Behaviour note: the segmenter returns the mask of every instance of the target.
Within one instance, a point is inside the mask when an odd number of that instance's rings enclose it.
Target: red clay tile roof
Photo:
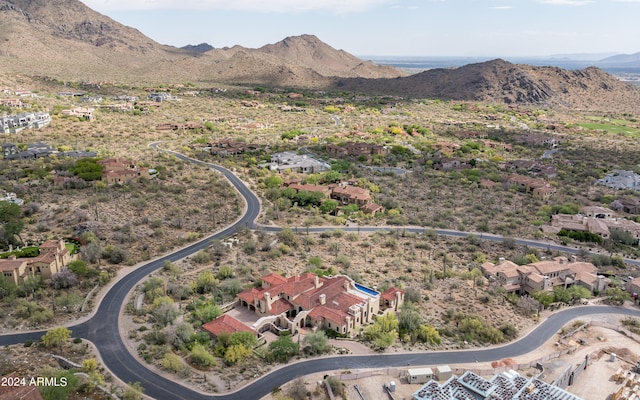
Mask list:
[[[269,283],[272,286],[281,284],[287,282],[287,279],[283,277],[280,275],[273,273],[270,274],[263,277],[262,276],[262,281]]]
[[[21,265],[27,261],[27,259],[21,258],[20,259],[12,260],[0,260],[0,271],[7,272],[11,272],[19,268]]]
[[[268,312],[273,315],[278,315],[294,308],[290,302],[285,299],[281,298],[271,304],[271,308]]]
[[[318,305],[320,305],[319,298],[321,294],[325,294],[327,302],[334,297],[345,290],[344,287],[344,283],[347,278],[339,276],[341,277],[327,278],[322,278],[320,279],[322,283],[320,287],[308,292],[302,294],[293,300],[293,304],[299,305],[308,310]]]
[[[55,249],[58,247],[59,243],[59,241],[55,240],[46,240],[46,241],[42,243],[39,247],[41,249]]]
[[[381,294],[381,296],[383,299],[392,301],[396,299],[396,293],[398,292],[403,293],[404,291],[395,287],[391,287]]]
[[[346,323],[347,313],[324,306],[318,306],[313,309],[308,315],[309,317],[319,321],[325,320],[341,325]]]
[[[223,334],[232,334],[239,331],[245,331],[255,333],[255,330],[242,323],[229,315],[225,314],[203,325],[203,329],[209,332],[216,337],[218,337]]]
[[[32,386],[28,385],[22,386],[6,386],[2,385],[0,388],[0,399],[5,400],[44,400],[40,393],[37,386]],[[14,373],[7,374],[1,378],[23,378]],[[25,378],[28,380],[31,378]]]
[[[254,288],[252,288],[238,293],[237,297],[246,302],[250,304],[254,304],[254,301],[257,299],[263,298],[263,294],[264,292],[265,291]]]

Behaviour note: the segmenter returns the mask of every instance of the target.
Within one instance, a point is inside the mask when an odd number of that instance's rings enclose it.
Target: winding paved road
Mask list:
[[[274,389],[298,377],[311,373],[339,369],[350,369],[462,363],[489,361],[528,353],[541,345],[564,325],[572,319],[594,314],[616,314],[640,317],[640,310],[601,306],[590,306],[569,308],[554,314],[526,336],[505,346],[476,350],[404,353],[359,356],[345,356],[314,359],[291,364],[267,374],[236,392],[222,395],[203,395],[156,374],[142,365],[130,354],[122,340],[126,332],[120,332],[118,317],[127,296],[137,283],[162,266],[165,260],[176,261],[207,247],[213,239],[222,239],[245,227],[274,231],[280,228],[256,226],[254,222],[260,211],[260,200],[241,180],[230,171],[222,167],[191,159],[179,153],[170,152],[180,159],[209,167],[221,173],[234,185],[246,202],[246,207],[244,215],[227,228],[196,243],[143,265],[118,281],[104,296],[93,316],[86,321],[71,327],[72,335],[92,341],[97,347],[105,365],[124,382],[140,382],[145,389],[145,394],[160,400],[183,399],[207,399],[244,400],[259,399]],[[0,336],[0,346],[39,340],[45,331],[37,331],[4,335]],[[576,253],[580,250],[528,240],[516,240],[519,244],[567,252]],[[418,233],[424,232],[424,228],[418,227],[396,228],[366,227],[352,227],[344,230],[374,231],[384,229],[398,229]],[[438,235],[465,237],[470,233],[450,230],[435,230]],[[501,235],[476,234],[480,239],[502,241]],[[309,232],[319,232],[331,228],[309,228]],[[302,232],[307,228],[296,228]],[[638,261],[628,260],[636,265]],[[151,146],[157,148],[157,142]]]

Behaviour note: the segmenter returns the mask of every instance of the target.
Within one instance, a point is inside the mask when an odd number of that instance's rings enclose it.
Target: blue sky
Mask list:
[[[640,51],[640,0],[81,0],[89,7],[126,25],[136,28],[157,42],[178,47],[205,42],[217,47],[239,45],[254,48],[279,41],[290,35],[312,34],[333,47],[360,56],[437,56],[516,57],[587,53],[635,53]]]

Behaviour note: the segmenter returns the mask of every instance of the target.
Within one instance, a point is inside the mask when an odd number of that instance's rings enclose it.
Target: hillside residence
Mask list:
[[[37,257],[29,258],[18,258],[11,256],[7,259],[0,259],[0,273],[11,282],[17,285],[22,282],[29,276],[40,276],[44,279],[49,279],[71,261],[75,259],[78,255],[72,255],[66,247],[63,240],[47,240],[38,247],[40,252]]]
[[[21,100],[17,99],[5,98],[7,99],[0,99],[0,106],[3,106],[13,108],[31,108],[31,104],[29,103],[23,103]]]
[[[520,375],[514,370],[507,371],[493,376],[489,379],[484,378],[468,370],[459,377],[453,375],[442,384],[432,379],[413,394],[413,400],[467,399],[472,400],[480,399],[503,400],[529,399],[536,400],[581,400],[580,398],[554,385],[545,382],[536,377],[527,378]]]
[[[231,138],[225,138],[215,142],[209,142],[210,150],[211,155],[219,155],[224,156],[240,154],[257,150],[261,147],[257,144],[247,143],[235,140]]]
[[[296,180],[285,182],[284,187],[295,189],[298,193],[299,191],[318,192],[324,194],[328,198],[334,199],[344,205],[351,204],[355,204],[359,206],[360,210],[368,214],[373,214],[384,211],[383,207],[374,203],[372,198],[368,189],[358,187],[353,185],[353,181],[343,182],[336,185],[320,185],[302,184]]]
[[[11,155],[16,154],[20,152],[19,148],[13,143],[3,143],[2,146],[2,152],[5,159],[6,157]]]
[[[640,189],[640,176],[632,171],[618,170],[614,170],[612,173],[607,175],[603,178],[596,181],[596,184],[601,185],[615,189],[623,190],[628,189],[639,191]]]
[[[287,171],[302,173],[316,173],[330,170],[331,166],[325,162],[317,160],[309,155],[301,155],[294,152],[281,152],[272,155],[269,163],[258,164],[258,167],[264,168],[268,167],[271,171],[276,171],[280,173]]]
[[[44,142],[28,143],[25,151],[20,151],[16,145],[12,143],[8,143],[2,144],[2,152],[5,160],[16,160],[33,159],[55,155],[59,157],[87,158],[96,156],[97,152],[76,151],[61,152],[54,150],[52,146]]]
[[[609,205],[612,210],[617,211],[621,211],[625,213],[632,214],[640,214],[640,198],[633,198],[629,199],[621,198],[615,200]]]
[[[62,110],[62,114],[66,116],[70,116],[77,117],[84,120],[91,121],[95,119],[94,114],[95,109],[87,107],[74,107],[76,108]]]
[[[540,146],[548,146],[555,147],[560,144],[560,139],[556,137],[552,136],[535,133],[528,133],[514,136],[513,139],[515,142],[531,146],[539,147]]]
[[[23,205],[24,204],[24,200],[18,197],[16,193],[12,192],[6,192],[2,190],[0,190],[0,201],[7,201],[15,204],[19,206]]]
[[[546,181],[521,175],[512,174],[506,177],[504,181],[507,185],[514,186],[519,190],[531,195],[535,198],[546,200],[548,199],[557,192],[556,188],[548,184]]]
[[[343,204],[355,204],[361,207],[365,206],[372,202],[372,199],[369,190],[362,188],[350,185],[345,185],[343,184],[336,187],[334,187],[331,193],[331,198],[338,201]]]
[[[203,129],[204,127],[203,123],[189,121],[189,122],[179,124],[171,123],[166,123],[156,125],[156,130],[194,130]]]
[[[132,160],[119,158],[110,158],[106,159],[100,160],[97,162],[105,167],[104,168],[101,180],[108,185],[117,184],[124,184],[139,177],[150,177],[149,170],[135,165],[135,164]]]
[[[333,189],[331,186],[308,184],[303,184],[298,181],[290,181],[285,183],[285,187],[293,189],[297,192],[305,191],[315,193],[321,193],[328,198],[330,198]]]
[[[33,98],[38,97],[38,95],[28,90],[16,90],[13,94],[19,97],[29,97]]]
[[[433,169],[438,170],[448,170],[468,168],[470,166],[466,162],[458,158],[442,157],[433,160],[433,164],[432,165]]]
[[[304,108],[287,105],[282,105],[278,107],[280,111],[285,112],[304,112],[308,111]]]
[[[504,164],[505,168],[517,171],[526,171],[530,172],[534,175],[539,176],[544,176],[548,178],[553,178],[557,176],[558,171],[557,167],[553,165],[540,163],[536,161],[530,160],[513,160]]]
[[[551,225],[543,225],[542,230],[546,233],[558,233],[563,229],[577,231],[589,232],[598,235],[604,239],[609,239],[611,235],[611,230],[616,229],[623,231],[640,241],[640,224],[624,218],[615,218],[615,214],[613,210],[607,208],[597,207],[583,207],[580,214],[574,215],[562,214],[552,215]]]
[[[325,149],[332,157],[343,157],[347,156],[360,157],[364,157],[368,158],[374,155],[383,155],[388,153],[388,149],[384,146],[374,144],[357,142],[348,142],[339,145],[329,144],[326,145]]]
[[[382,293],[359,284],[347,276],[342,275],[327,277],[322,277],[308,272],[301,275],[287,278],[274,273],[262,277],[262,287],[245,290],[237,295],[240,305],[258,314],[261,318],[253,324],[252,328],[261,333],[270,330],[277,333],[285,331],[295,334],[301,327],[312,327],[331,330],[346,336],[354,334],[358,327],[373,322],[375,316],[398,311],[404,301],[404,291],[393,287]]]
[[[48,113],[42,112],[32,113],[26,112],[20,114],[0,117],[0,133],[17,133],[25,129],[33,129],[31,128],[39,129],[49,125],[51,121],[51,117]]]
[[[148,94],[147,98],[152,101],[157,102],[162,102],[176,100],[178,99],[177,96],[172,96],[170,93],[166,92],[152,92]]]
[[[580,285],[591,291],[605,292],[609,282],[608,278],[597,275],[597,269],[593,264],[585,262],[578,262],[573,258],[569,260],[565,257],[557,257],[551,260],[545,260],[521,266],[507,260],[501,260],[498,265],[486,261],[481,266],[482,273],[491,281],[497,281],[506,292],[525,294],[530,294],[541,290],[545,291],[552,290],[554,286],[563,286]]]

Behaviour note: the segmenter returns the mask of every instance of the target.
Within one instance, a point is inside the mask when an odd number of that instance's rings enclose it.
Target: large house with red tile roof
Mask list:
[[[337,200],[343,204],[355,204],[362,207],[372,202],[372,199],[368,189],[362,188],[350,185],[343,185],[333,188],[331,194],[331,198]]]
[[[489,280],[497,281],[506,292],[529,294],[542,290],[551,290],[556,286],[563,286],[580,285],[591,291],[597,291],[602,293],[606,290],[609,280],[603,276],[597,275],[597,269],[593,264],[586,262],[579,262],[570,260],[565,257],[557,257],[553,259],[539,261],[525,265],[519,265],[507,260],[502,260],[498,265],[488,262],[481,265],[481,270]]]
[[[124,184],[139,177],[150,177],[148,168],[142,168],[136,165],[132,160],[120,158],[106,158],[97,162],[103,166],[102,181],[108,185],[117,184]]]
[[[63,240],[48,240],[38,247],[40,251],[38,256],[30,258],[18,258],[11,256],[6,259],[0,259],[0,273],[11,282],[17,285],[22,282],[29,276],[40,276],[44,279],[49,279],[71,261],[75,259],[77,255],[72,255],[66,247]]]
[[[331,330],[346,336],[353,334],[358,327],[372,322],[375,316],[390,311],[397,311],[404,301],[404,291],[396,288],[391,288],[382,294],[355,282],[350,278],[343,275],[323,277],[308,272],[304,274],[287,278],[277,274],[270,274],[262,278],[262,287],[245,290],[237,295],[240,305],[249,309],[261,316],[252,327],[259,333],[269,330],[276,332],[285,331],[296,333],[299,328],[307,326]]]

